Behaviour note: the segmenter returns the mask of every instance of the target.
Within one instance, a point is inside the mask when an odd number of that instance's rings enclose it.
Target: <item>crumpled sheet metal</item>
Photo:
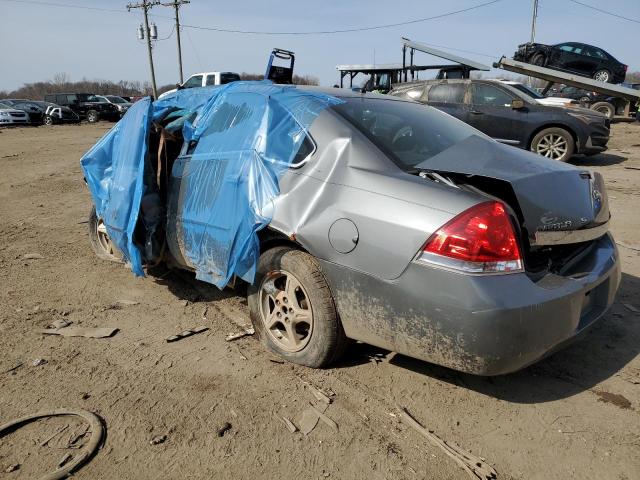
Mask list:
[[[181,90],[149,105],[148,98],[135,104],[120,122],[82,158],[81,163],[99,215],[103,218],[109,234],[120,248],[136,274],[143,275],[140,251],[132,240],[140,206],[140,200],[145,190],[143,178],[150,119],[159,120],[177,109],[194,112],[183,121],[182,131],[185,142],[196,146],[188,155],[177,158],[171,176],[180,181],[181,191],[176,220],[167,225],[168,235],[176,228],[185,259],[196,270],[196,277],[224,289],[234,274],[246,281],[253,282],[259,251],[257,232],[271,221],[273,201],[279,194],[279,180],[297,154],[311,124],[323,110],[342,101],[329,95],[263,81],[258,82],[235,82],[222,87]]]

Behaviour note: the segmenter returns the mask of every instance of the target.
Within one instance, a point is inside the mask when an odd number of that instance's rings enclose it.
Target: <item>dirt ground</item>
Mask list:
[[[74,476],[79,479],[227,478],[232,479],[464,479],[469,477],[447,455],[398,420],[396,405],[404,406],[427,428],[483,458],[497,470],[499,479],[559,479],[576,478],[632,480],[640,476],[640,124],[616,124],[608,153],[572,162],[605,174],[613,216],[612,229],[620,249],[624,274],[618,297],[610,312],[580,341],[549,358],[516,374],[491,378],[474,377],[356,343],[343,361],[329,370],[313,370],[279,362],[251,336],[227,343],[224,337],[249,321],[244,297],[196,281],[190,273],[168,272],[137,279],[124,266],[95,259],[89,244],[86,220],[91,205],[78,162],[82,154],[111,126],[107,123],[0,130],[0,424],[31,413],[58,408],[82,408],[98,413],[108,432],[102,450]],[[0,479],[33,479],[53,470],[65,453],[78,454],[69,444],[83,432],[80,421],[62,417],[32,424],[0,439]],[[285,415],[297,424],[313,398],[309,385],[336,393],[325,413],[339,425],[337,432],[322,421],[308,436],[289,432],[280,417]],[[118,327],[118,334],[108,339],[67,338],[42,335],[38,330],[61,318],[79,326]],[[165,337],[202,324],[210,330],[169,344]],[[220,437],[218,431],[226,421],[232,426]],[[164,442],[152,445],[150,440],[165,435]],[[44,447],[43,441],[64,429]],[[34,367],[36,358],[47,362]]]

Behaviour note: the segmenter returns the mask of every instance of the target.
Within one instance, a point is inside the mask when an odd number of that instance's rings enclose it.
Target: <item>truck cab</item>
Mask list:
[[[186,81],[181,84],[177,84],[175,89],[170,90],[160,95],[159,98],[163,97],[178,90],[192,88],[210,86],[222,85],[240,80],[239,74],[232,72],[202,72],[191,75]]]

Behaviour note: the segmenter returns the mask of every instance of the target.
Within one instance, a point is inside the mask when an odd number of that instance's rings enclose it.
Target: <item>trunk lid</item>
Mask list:
[[[417,169],[436,172],[442,175],[452,174],[459,179],[485,193],[505,201],[519,217],[520,226],[525,233],[531,246],[567,244],[589,241],[602,236],[607,231],[610,215],[603,177],[599,174],[547,159],[531,152],[498,143],[484,136],[473,135],[417,165]]]

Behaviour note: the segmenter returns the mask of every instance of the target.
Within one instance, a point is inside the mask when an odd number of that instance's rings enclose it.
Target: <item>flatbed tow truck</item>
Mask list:
[[[640,103],[640,91],[614,84],[597,81],[593,79],[573,74],[514,60],[503,56],[498,61],[493,64],[493,68],[498,68],[527,76],[544,80],[548,82],[542,93],[544,96],[554,84],[558,83],[607,95],[624,99],[623,116],[611,116],[612,121],[633,121],[630,109],[632,103]],[[605,108],[610,111],[609,102],[596,102],[589,108],[606,114]]]

